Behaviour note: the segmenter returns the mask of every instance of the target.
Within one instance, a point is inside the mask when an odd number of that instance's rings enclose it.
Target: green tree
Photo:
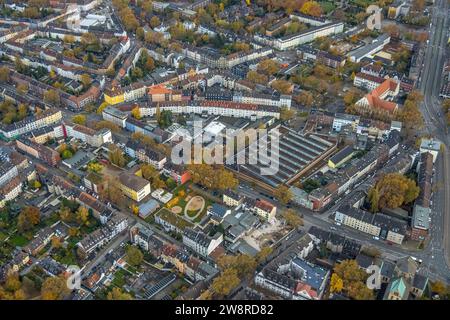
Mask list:
[[[78,222],[82,225],[88,225],[90,216],[89,211],[86,207],[82,206],[80,206],[77,211],[76,215]]]
[[[73,154],[71,150],[67,149],[65,150],[61,153],[62,160],[63,159],[68,159],[73,157]]]
[[[97,110],[97,114],[100,114],[101,115],[103,111],[106,107],[108,107],[109,104],[107,102],[103,102],[98,108]]]
[[[274,192],[274,196],[283,204],[286,205],[292,198],[293,197],[292,193],[289,188],[285,185],[279,185]]]
[[[45,279],[42,285],[41,292],[41,296],[42,300],[62,300],[68,295],[70,291],[67,286],[67,281],[61,276],[56,277],[50,277]]]
[[[339,293],[342,291],[343,287],[343,280],[335,273],[333,273],[331,277],[330,284],[330,292],[334,293],[335,292]]]
[[[58,92],[54,90],[50,89],[44,93],[44,102],[54,106],[59,106],[60,102],[60,96]]]
[[[107,298],[107,300],[133,300],[133,297],[129,294],[122,291],[122,289],[115,287],[108,293]]]
[[[22,210],[18,217],[17,227],[19,232],[23,233],[32,229],[35,225],[39,224],[40,220],[40,211],[37,207],[29,206],[28,206],[23,209]]]
[[[139,120],[140,118],[141,120],[141,116],[140,109],[137,105],[136,107],[132,109],[131,113],[134,118]]]
[[[373,187],[375,188],[371,188],[368,193],[368,198],[370,205],[370,210],[372,213],[376,213],[378,211],[379,203],[379,199],[380,197],[379,192],[377,187]]]
[[[103,165],[98,162],[90,162],[87,166],[88,171],[94,172],[96,173],[100,173],[103,169]]]
[[[280,108],[280,118],[282,121],[286,121],[290,120],[294,118],[296,114],[296,111],[293,109],[284,106]]]
[[[109,159],[111,162],[112,163],[116,165],[116,166],[123,167],[125,166],[126,162],[125,158],[121,149],[114,145],[111,145],[109,149]]]
[[[265,84],[268,82],[268,78],[266,75],[258,73],[259,72],[251,70],[247,73],[246,77],[248,81],[259,84]]]
[[[300,12],[304,14],[313,16],[318,17],[322,15],[322,8],[318,2],[314,1],[306,1],[302,6],[300,10]]]
[[[112,130],[110,131],[116,133],[120,131],[121,130],[119,126],[114,123],[111,122],[106,120],[101,120],[103,121],[99,121],[94,124],[94,128],[97,130],[103,129],[104,128]]]
[[[85,73],[81,75],[80,80],[84,87],[86,88],[90,86],[92,82],[92,80],[90,76],[90,75]]]
[[[343,284],[343,291],[347,292],[350,297],[357,300],[369,300],[373,299],[373,291],[369,289],[366,285],[365,281],[368,276],[362,269],[360,269],[356,260],[345,260],[340,263],[335,265],[334,269],[335,275],[342,280]]]
[[[226,269],[220,276],[215,278],[212,284],[212,288],[214,292],[220,295],[226,296],[235,288],[239,285],[240,281],[238,276],[237,275],[237,271],[234,269]]]
[[[160,25],[161,23],[159,18],[157,17],[159,16],[154,15],[150,20],[150,25],[153,29],[154,28]]]
[[[0,68],[0,82],[8,82],[10,78],[10,71],[8,67],[4,66]]]
[[[283,212],[282,216],[285,220],[287,224],[294,228],[298,228],[298,227],[303,225],[303,221],[299,214],[297,213],[292,209],[288,209]]]
[[[27,70],[28,69],[26,65],[25,65],[20,57],[16,57],[15,60],[15,70],[20,73],[25,73]]]
[[[84,115],[78,114],[80,115],[76,115],[72,117],[72,121],[77,124],[84,125],[86,124],[86,116]]]
[[[371,205],[373,209],[380,208],[378,209],[387,208],[395,208],[413,201],[418,197],[420,190],[415,181],[410,179],[405,176],[398,173],[391,173],[383,176],[369,192],[369,200],[374,201]],[[376,206],[376,201],[379,204]]]
[[[262,73],[268,76],[274,75],[276,73],[280,70],[280,64],[277,62],[271,59],[265,59],[259,63],[257,68],[258,72]]]
[[[292,92],[292,83],[291,83],[288,81],[281,79],[277,79],[279,80],[275,80],[271,83],[271,87],[279,92],[279,93],[284,94],[288,94]]]
[[[130,246],[127,248],[126,255],[126,262],[133,266],[138,266],[142,263],[143,259],[143,254],[139,248],[135,246]]]

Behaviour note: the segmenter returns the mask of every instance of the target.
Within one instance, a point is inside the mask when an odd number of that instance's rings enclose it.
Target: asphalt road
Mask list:
[[[450,14],[448,0],[437,0],[433,12],[428,45],[420,84],[420,88],[424,96],[424,101],[422,105],[422,111],[425,122],[425,132],[435,137],[447,146],[438,158],[435,164],[436,173],[434,182],[437,187],[433,195],[432,216],[432,221],[430,231],[430,240],[428,245],[422,253],[424,257],[424,264],[431,273],[438,273],[446,276],[446,280],[450,281],[450,262],[449,258],[450,254],[450,239],[449,235],[450,229],[450,167],[449,163],[450,155],[449,150],[450,142],[446,120],[443,114],[439,97],[439,92],[441,85],[443,66],[447,55],[446,48],[448,37],[449,16]]]

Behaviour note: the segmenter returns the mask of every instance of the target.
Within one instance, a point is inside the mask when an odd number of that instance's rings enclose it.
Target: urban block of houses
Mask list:
[[[100,229],[98,229],[84,237],[82,240],[77,243],[77,246],[87,254],[89,254],[95,250],[101,247],[116,237],[120,233],[128,228],[128,220],[126,217],[116,214],[111,217]]]
[[[159,257],[161,255],[164,242],[156,236],[156,235],[151,229],[147,227],[142,224],[138,223],[130,228],[130,238],[132,243],[138,246],[143,250],[150,253],[155,257]]]
[[[420,155],[420,160],[418,164],[418,185],[420,189],[420,193],[414,204],[413,213],[411,223],[411,239],[416,240],[424,240],[428,234],[428,230],[430,226],[431,208],[432,183],[433,167],[433,156],[430,152],[425,152]]]
[[[330,271],[306,261],[305,259],[314,247],[312,238],[307,233],[305,235],[288,247],[277,257],[268,264],[259,272],[255,276],[255,284],[285,299],[300,300],[318,300],[322,299],[329,277]]]
[[[199,230],[195,230],[190,228],[185,228],[182,237],[183,244],[191,249],[198,254],[204,257],[208,257],[223,241],[223,235],[218,232],[213,236],[211,237]]]
[[[45,110],[38,114],[27,117],[20,121],[7,125],[0,125],[0,132],[4,137],[9,139],[17,137],[37,129],[55,124],[61,121],[62,117],[61,110],[53,109],[54,108]]]
[[[433,156],[433,164],[436,160],[438,155],[441,150],[441,145],[443,144],[439,141],[432,139],[422,139],[420,147],[420,153],[425,153],[427,152],[432,154]]]
[[[337,209],[335,213],[335,221],[349,227],[371,235],[371,236],[378,237],[392,243],[401,245],[407,234],[407,224],[405,221],[380,213],[371,213],[348,204],[344,204]]]

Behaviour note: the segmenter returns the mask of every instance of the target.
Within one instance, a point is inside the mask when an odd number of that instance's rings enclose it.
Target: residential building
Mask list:
[[[164,164],[168,161],[165,155],[151,147],[134,140],[127,140],[125,152],[132,158],[137,158],[139,161],[147,163],[159,170],[163,170]]]
[[[360,117],[358,116],[347,114],[340,113],[336,113],[336,114],[333,120],[332,129],[337,132],[341,131],[343,127],[350,126],[354,132],[356,129],[359,123],[360,119]]]
[[[52,166],[56,166],[60,163],[61,159],[58,152],[48,147],[34,142],[28,139],[23,139],[21,138],[15,141],[18,149],[34,157],[43,161]]]
[[[277,208],[277,207],[268,201],[264,200],[264,199],[256,200],[256,201],[253,209],[256,214],[264,220],[270,222],[274,220],[276,214]]]
[[[231,207],[236,207],[242,204],[244,199],[244,196],[232,190],[225,190],[223,194],[223,203],[228,206]]]
[[[291,35],[289,35],[273,40],[273,45],[275,49],[282,50],[286,50],[291,48],[305,43],[314,41],[317,38],[342,33],[344,28],[344,23],[340,22],[333,22],[310,28],[307,30]]]
[[[106,107],[102,112],[103,119],[111,122],[117,125],[122,128],[125,128],[126,124],[126,119],[127,121],[128,116],[127,114],[113,107]]]
[[[132,243],[138,246],[146,252],[152,253],[151,254],[156,257],[159,257],[162,251],[162,248],[164,243],[156,237],[154,232],[151,229],[139,223],[130,228],[130,236]]]
[[[433,164],[436,160],[438,155],[441,150],[441,142],[433,139],[422,139],[420,147],[420,153],[428,152],[432,154],[433,156]]]
[[[96,131],[96,130],[90,128],[83,125],[76,124],[70,123],[63,123],[64,131],[67,137],[73,137],[82,141],[94,147],[99,147],[104,144],[113,142],[112,138],[112,134],[110,129],[104,128]]]
[[[200,231],[195,230],[188,228],[184,229],[182,238],[183,244],[195,251],[197,253],[204,257],[208,257],[223,241],[223,235],[220,233],[216,233],[212,238]]]
[[[23,120],[7,125],[0,125],[0,134],[9,139],[17,137],[37,129],[54,124],[60,122],[62,118],[62,114],[60,110],[54,109],[48,109],[38,114],[24,118]]]
[[[102,228],[98,229],[84,237],[81,241],[77,243],[77,246],[87,254],[89,254],[98,248],[100,248],[113,239],[123,231],[128,228],[128,219],[121,215],[115,214]]]
[[[330,272],[329,271],[298,258],[294,258],[288,263],[280,265],[277,269],[273,268],[265,268],[255,276],[255,284],[275,293],[286,299],[299,300],[321,300],[329,277]]]

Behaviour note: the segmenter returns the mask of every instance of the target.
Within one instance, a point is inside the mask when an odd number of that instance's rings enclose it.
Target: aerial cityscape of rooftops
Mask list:
[[[450,300],[450,18],[450,0],[168,0],[0,0],[0,300],[431,300]]]

